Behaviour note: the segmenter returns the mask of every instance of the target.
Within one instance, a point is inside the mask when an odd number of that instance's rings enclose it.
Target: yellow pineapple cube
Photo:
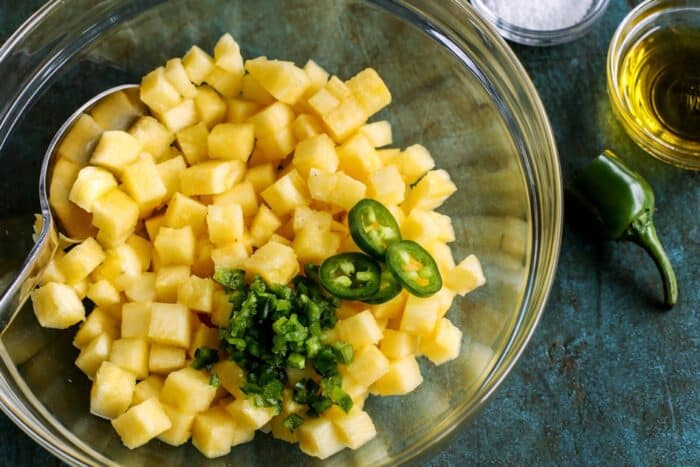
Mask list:
[[[258,209],[258,201],[254,185],[249,181],[243,181],[233,186],[230,190],[218,195],[214,195],[213,200],[213,204],[223,206],[231,204],[236,204],[240,206],[245,217],[249,217],[255,215]]]
[[[287,174],[279,179],[272,185],[262,192],[261,196],[270,207],[278,216],[282,216],[294,210],[297,206],[308,205],[310,201],[309,194],[303,179],[296,170],[292,170]]]
[[[485,284],[486,280],[480,263],[477,257],[473,255],[469,255],[455,267],[450,270],[449,273],[444,276],[445,284],[449,289],[462,296]]]
[[[247,398],[239,398],[224,407],[237,423],[243,427],[252,430],[258,430],[271,420],[275,413],[274,407],[257,407],[251,399]]]
[[[369,116],[373,115],[391,103],[392,97],[388,88],[382,79],[375,70],[371,68],[367,68],[348,80],[346,84],[356,98]]]
[[[119,292],[109,280],[101,279],[89,285],[86,296],[98,307],[109,307],[120,303],[121,299]]]
[[[275,60],[268,60],[263,57],[246,61],[245,67],[252,77],[255,80],[266,90],[279,101],[292,105],[303,96],[306,90],[310,86],[310,81],[306,73],[291,62]]]
[[[244,242],[236,242],[229,245],[225,245],[211,250],[211,258],[216,268],[220,267],[227,268],[238,268],[249,255],[248,250]]]
[[[250,182],[253,186],[256,193],[259,194],[275,182],[277,174],[275,166],[273,163],[265,163],[263,164],[251,167],[246,172],[245,177],[245,181]]]
[[[126,411],[131,403],[136,382],[135,375],[108,361],[104,361],[96,372],[90,395],[90,412],[96,416],[108,419],[114,419]]]
[[[106,333],[102,333],[90,341],[87,345],[82,348],[80,353],[76,359],[75,364],[89,379],[93,380],[102,363],[108,360],[111,352],[111,348],[113,340],[112,336]]]
[[[186,367],[169,374],[166,379],[160,395],[161,400],[165,403],[182,412],[187,413],[197,413],[206,410],[212,402],[216,393],[216,388],[209,384],[210,378],[205,372],[194,369],[190,367]]]
[[[113,172],[119,176],[126,166],[136,161],[142,150],[142,146],[141,142],[131,135],[123,131],[105,131],[100,138],[90,160],[91,164],[103,167]]]
[[[225,327],[229,322],[233,307],[228,298],[228,294],[221,290],[215,290],[213,295],[212,302],[211,320],[213,324],[221,328]]]
[[[333,196],[336,186],[338,178],[338,174],[327,172],[317,169],[310,169],[307,181],[308,188],[311,198],[315,200],[328,203]]]
[[[246,382],[246,374],[236,363],[231,360],[223,360],[213,365],[212,372],[217,374],[223,388],[238,399],[243,399],[246,397],[241,388]]]
[[[275,242],[269,242],[254,252],[251,257],[244,261],[244,268],[251,276],[257,274],[261,276],[268,284],[287,284],[299,271],[299,264],[294,250],[288,246]]]
[[[148,361],[148,368],[150,372],[160,374],[167,374],[185,367],[186,361],[186,353],[185,349],[173,346],[153,343],[150,350]]]
[[[376,344],[382,339],[382,331],[379,327],[372,313],[367,309],[350,317],[340,320],[336,325],[336,329],[340,340],[347,342],[357,349],[367,345]]]
[[[296,116],[292,108],[288,105],[281,102],[276,102],[257,113],[250,118],[249,122],[254,125],[255,135],[258,139],[271,135],[287,128],[292,124]]]
[[[365,197],[366,191],[366,185],[363,183],[343,173],[339,173],[338,172],[334,189],[330,194],[329,202],[346,210],[350,210],[355,204]]]
[[[309,138],[323,133],[323,123],[316,116],[309,114],[299,114],[292,124],[292,130],[296,140],[301,142]]]
[[[359,132],[365,136],[375,148],[391,145],[393,141],[391,124],[388,121],[384,120],[363,125],[360,129]]]
[[[435,163],[429,151],[422,145],[416,144],[405,149],[395,160],[404,179],[407,184],[412,184],[419,180],[424,175],[435,167]]]
[[[299,260],[305,263],[319,263],[336,253],[340,246],[341,238],[337,233],[321,230],[312,225],[310,225],[297,232],[292,245]]]
[[[275,161],[283,159],[293,152],[296,143],[291,127],[285,127],[285,128],[261,138],[257,142],[256,150],[259,150],[263,156],[265,161]],[[251,161],[253,160],[251,155]]]
[[[191,227],[188,226],[180,228],[161,227],[154,242],[155,251],[162,265],[190,265],[194,263],[195,257],[195,237]]]
[[[142,271],[146,271],[149,269],[152,257],[153,249],[151,242],[139,235],[132,235],[126,240],[126,245],[131,248],[138,258],[140,262]]]
[[[343,414],[333,418],[333,423],[341,441],[344,445],[354,450],[359,448],[372,439],[377,435],[376,429],[369,415],[360,409],[354,409],[347,414]]]
[[[95,308],[89,315],[76,334],[73,343],[74,346],[81,349],[92,341],[101,334],[106,334],[112,338],[116,338],[119,333],[119,324],[115,318],[105,311],[100,308]]]
[[[322,117],[328,114],[333,110],[339,107],[342,102],[325,87],[320,89],[310,97],[307,99],[307,105],[312,112],[321,117]]]
[[[297,144],[292,161],[294,166],[304,178],[307,178],[311,169],[314,168],[332,173],[338,169],[339,161],[334,142],[325,134],[318,134],[320,135],[310,137]]]
[[[417,362],[414,356],[410,355],[399,360],[392,361],[389,370],[380,378],[370,386],[370,393],[382,396],[403,395],[413,391],[422,383],[423,379]]]
[[[417,337],[401,331],[387,329],[384,330],[382,339],[379,345],[379,348],[386,357],[392,360],[398,360],[411,355],[416,355],[418,348],[418,339]]]
[[[197,46],[192,46],[182,59],[182,63],[186,73],[192,83],[200,85],[211,72],[214,68],[214,61],[212,57]]]
[[[167,189],[160,176],[155,163],[149,160],[140,160],[128,166],[124,170],[122,180],[124,189],[130,196],[134,200],[138,203],[141,217],[148,215],[165,200],[167,193]]]
[[[223,456],[229,453],[232,446],[250,441],[254,436],[254,431],[250,430],[243,431],[237,424],[235,420],[222,407],[214,407],[196,416],[192,429],[192,443],[206,458],[214,458]]]
[[[309,95],[309,92],[315,92],[325,86],[328,81],[329,73],[313,60],[308,60],[305,65],[303,69],[309,79],[309,88],[307,91],[307,95]]]
[[[298,232],[307,227],[312,227],[318,230],[327,231],[331,229],[333,219],[330,213],[326,211],[317,211],[312,209],[307,206],[299,206],[294,210],[294,214],[292,218],[292,224],[293,232]]]
[[[152,303],[151,306],[150,321],[148,327],[148,338],[153,342],[160,344],[176,346],[185,348],[189,347],[191,336],[192,321],[190,312],[186,306],[182,304]]]
[[[245,122],[254,115],[260,111],[261,105],[255,102],[248,101],[241,99],[229,99],[227,107],[228,109],[228,115],[227,120],[232,123],[240,124]]]
[[[74,247],[61,258],[57,261],[57,265],[63,277],[68,284],[78,283],[84,279],[106,259],[105,252],[99,244],[94,238],[90,237],[85,240]]]
[[[232,73],[216,65],[215,65],[211,72],[206,76],[205,81],[220,94],[225,97],[230,98],[239,94],[241,90],[243,74]]]
[[[172,424],[166,413],[157,398],[152,398],[132,407],[123,414],[112,421],[112,425],[121,438],[124,445],[130,449],[134,449],[145,444],[167,430],[171,428]]]
[[[187,196],[180,193],[176,193],[171,200],[165,213],[165,226],[174,228],[191,227],[192,231],[198,234],[203,233],[206,227],[207,206]]]
[[[446,318],[442,318],[438,322],[432,335],[420,339],[420,353],[426,356],[436,365],[440,365],[459,356],[460,348],[462,340],[462,332]]]
[[[255,143],[254,125],[250,124],[221,123],[214,127],[208,137],[208,147],[209,157],[216,159],[220,159],[237,160],[246,162],[253,150]]]
[[[144,114],[145,109],[141,103],[135,100],[130,99],[126,92],[122,91],[110,94],[100,99],[90,111],[90,114],[98,125],[102,128],[109,130],[125,130],[137,119]]]
[[[347,174],[356,179],[365,181],[369,179],[370,174],[382,167],[382,163],[370,141],[362,134],[358,133],[343,144],[339,146],[337,151],[340,169]]]
[[[216,245],[225,245],[242,239],[244,234],[245,228],[243,211],[240,205],[236,204],[230,204],[226,205],[212,205],[208,206],[207,223],[209,235],[209,240]]]
[[[355,382],[369,386],[380,378],[390,370],[390,362],[378,348],[374,345],[367,345],[356,351],[352,362],[347,367],[347,373]]]
[[[65,277],[58,267],[58,262],[64,255],[62,250],[58,249],[55,254],[53,258],[47,264],[44,269],[41,273],[40,278],[39,285],[44,285],[50,282],[66,283]]]
[[[98,140],[104,130],[89,114],[81,114],[64,137],[56,151],[59,159],[65,159],[84,167],[87,163]]]
[[[179,93],[179,94],[185,98],[194,98],[196,94],[196,89],[190,80],[180,58],[174,58],[167,61],[164,70],[165,76],[168,81]]]
[[[203,323],[199,322],[193,334],[190,346],[187,352],[189,356],[193,358],[197,349],[204,347],[212,349],[219,349],[219,330],[216,328],[207,326]]]
[[[143,77],[140,88],[140,99],[152,110],[158,112],[164,112],[174,107],[180,103],[181,99],[181,95],[177,90],[168,80],[166,76],[164,67],[159,67],[154,70]]]
[[[345,140],[354,133],[366,122],[369,115],[367,113],[355,96],[350,96],[342,101],[339,105],[321,117],[332,138],[337,142],[341,142]]]
[[[142,338],[123,338],[113,341],[109,360],[116,365],[135,374],[138,379],[142,379],[147,377],[149,373],[148,363],[149,353],[149,346],[147,341]]]
[[[217,42],[214,49],[214,57],[216,65],[232,73],[242,76],[245,71],[242,57],[239,46],[230,34],[227,33],[221,36],[221,37]]]
[[[383,204],[388,205],[397,205],[403,203],[405,196],[406,186],[402,177],[397,167],[393,165],[389,165],[376,170],[370,174],[367,185],[368,191],[368,195],[372,198],[377,200]]]
[[[84,279],[76,283],[69,284],[76,292],[76,293],[81,300],[86,296],[87,291],[88,287],[88,283],[87,279]]]
[[[162,404],[162,407],[172,424],[171,428],[162,433],[158,437],[158,439],[172,446],[179,446],[185,443],[190,439],[191,435],[192,426],[194,422],[195,415],[182,412],[174,408],[167,404]]]
[[[324,459],[329,457],[345,448],[333,423],[329,418],[320,417],[313,419],[308,419],[298,428],[296,432],[299,442],[300,449],[306,454],[320,459]]]
[[[275,98],[258,83],[250,74],[247,74],[243,77],[242,82],[241,97],[245,100],[252,101],[264,106],[270,105],[275,102]]]
[[[436,262],[441,275],[446,284],[449,279],[448,277],[451,271],[455,266],[455,264],[450,247],[444,243],[436,241],[429,241],[423,245],[428,252],[432,255]]]
[[[430,297],[422,298],[411,295],[407,299],[401,320],[400,329],[407,333],[419,336],[431,336],[439,319],[443,317],[451,305],[454,294],[444,287],[441,291]]]
[[[421,179],[407,195],[402,207],[405,212],[409,212],[413,209],[434,210],[444,203],[444,201],[457,191],[456,185],[452,182],[448,173],[444,170],[431,170]]]
[[[148,336],[148,329],[151,318],[151,303],[126,303],[122,306],[121,321],[121,338],[139,338]]]
[[[350,396],[353,402],[353,406],[360,410],[364,405],[364,403],[369,394],[368,391],[367,386],[361,383],[356,382],[354,379],[344,377],[342,381],[342,387],[345,392]]]
[[[208,278],[200,278],[196,276],[190,276],[187,280],[181,283],[178,288],[177,295],[177,302],[194,311],[207,313],[211,312],[213,292],[214,292],[214,282]]]
[[[192,126],[179,130],[176,134],[177,143],[188,164],[192,165],[205,160],[208,158],[208,140],[209,132],[206,126],[202,121]]]
[[[164,112],[154,112],[154,114],[171,132],[177,132],[184,128],[192,126],[198,122],[200,118],[199,110],[193,98],[189,98],[184,100],[174,107]]]
[[[164,383],[164,379],[157,375],[151,375],[136,384],[132,400],[132,406],[139,404],[153,397],[158,397]]]
[[[68,285],[51,282],[40,287],[32,292],[31,297],[33,307],[35,315],[39,323],[43,327],[61,329],[65,329],[85,319],[85,309],[80,299],[72,288]]]
[[[338,99],[342,101],[352,95],[352,92],[348,86],[341,80],[336,76],[332,76],[328,81],[325,86],[326,89]]]
[[[398,166],[397,158],[401,156],[401,152],[400,149],[394,148],[388,148],[384,149],[378,149],[377,153],[382,162],[384,166],[394,165]]]
[[[73,238],[81,239],[95,234],[95,230],[91,223],[91,215],[70,201],[69,200],[69,194],[72,186],[77,177],[80,168],[77,164],[66,159],[59,159],[56,163],[54,167],[49,188],[49,199],[50,205],[55,213],[60,224],[67,233]]]
[[[88,212],[92,212],[95,201],[103,195],[117,187],[117,183],[112,173],[98,167],[88,166],[81,169],[70,191],[69,200],[81,208]]]
[[[192,166],[180,173],[180,188],[183,193],[188,196],[197,195],[211,195],[223,193],[229,189],[236,183],[242,179],[245,171],[245,162],[238,160],[230,161],[209,161],[200,163]]]
[[[262,204],[252,221],[250,230],[250,234],[253,246],[259,247],[265,244],[276,230],[282,225],[282,223],[278,216],[269,208],[264,204]]]
[[[138,221],[139,211],[138,204],[130,197],[125,193],[119,189],[115,188],[97,199],[93,205],[93,225],[110,238],[117,239],[122,238],[125,240],[134,230]]]
[[[215,90],[208,86],[204,85],[197,88],[197,93],[194,99],[198,114],[201,119],[206,125],[210,129],[225,119],[227,113],[226,102]]]
[[[166,189],[165,201],[170,200],[175,193],[179,191],[180,183],[180,174],[187,166],[185,160],[182,156],[178,156],[164,161],[156,165],[159,176]]]
[[[421,244],[426,244],[430,242],[441,241],[446,241],[441,232],[441,225],[442,219],[437,216],[442,216],[432,211],[426,211],[419,209],[413,209],[406,217],[401,224],[401,234],[404,239],[416,241]],[[448,216],[449,227],[451,228],[451,222]],[[452,238],[454,233],[452,230]]]
[[[148,236],[151,241],[154,241],[161,227],[165,225],[165,214],[159,214],[146,219],[144,223]],[[155,267],[155,260],[154,265]],[[179,185],[179,179],[178,182]]]

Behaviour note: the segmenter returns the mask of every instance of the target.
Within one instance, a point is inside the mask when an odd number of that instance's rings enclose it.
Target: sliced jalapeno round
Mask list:
[[[389,210],[382,204],[372,199],[363,199],[354,205],[348,213],[349,230],[354,241],[360,249],[366,253],[379,259],[384,259],[388,246],[401,240],[401,233],[397,222]]]
[[[384,303],[394,298],[401,292],[402,288],[401,284],[390,269],[386,267],[382,267],[380,277],[380,287],[377,293],[369,299],[363,301],[364,303],[371,304],[379,304]]]
[[[435,260],[424,248],[414,241],[404,240],[390,245],[386,255],[388,266],[402,285],[412,294],[419,297],[428,297],[439,291],[442,286],[442,279]]]
[[[321,265],[319,273],[321,283],[326,290],[333,295],[342,299],[362,301],[372,298],[380,289],[380,268],[377,262],[370,257],[361,253],[344,253],[327,258]]]

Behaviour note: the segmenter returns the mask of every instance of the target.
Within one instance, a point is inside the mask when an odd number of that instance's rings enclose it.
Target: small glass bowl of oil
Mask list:
[[[613,37],[608,54],[608,65],[607,69],[608,87],[614,113],[634,141],[652,155],[663,161],[685,169],[700,170],[700,0],[647,0],[634,9],[624,20]]]

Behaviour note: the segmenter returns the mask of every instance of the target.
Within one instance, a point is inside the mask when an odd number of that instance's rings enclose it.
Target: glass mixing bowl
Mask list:
[[[536,326],[551,287],[559,252],[562,218],[561,175],[553,136],[545,112],[530,80],[512,52],[489,24],[477,15],[464,0],[260,0],[256,2],[207,0],[52,0],[32,17],[0,48],[0,104],[0,192],[0,294],[21,274],[31,250],[32,214],[40,210],[37,189],[41,159],[53,134],[76,107],[100,91],[117,84],[138,82],[141,75],[196,44],[210,50],[221,33],[232,32],[248,57],[259,55],[305,62],[310,57],[345,79],[366,66],[374,66],[389,84],[395,102],[378,117],[392,121],[396,145],[403,147],[420,141],[432,151],[439,167],[447,169],[460,189],[441,210],[452,217],[458,239],[452,246],[457,259],[475,252],[481,259],[488,281],[486,286],[455,303],[448,316],[465,331],[460,357],[438,368],[421,361],[425,383],[405,397],[371,398],[365,406],[377,425],[378,437],[356,452],[346,450],[326,461],[327,465],[380,465],[406,462],[433,449],[482,406],[515,364]],[[0,404],[4,412],[36,441],[68,464],[199,465],[206,461],[190,444],[176,449],[156,441],[134,451],[125,449],[107,421],[89,415],[89,382],[72,364],[78,352],[71,345],[72,333],[41,329],[27,304],[0,340]],[[259,433],[253,443],[234,448],[227,458],[207,461],[207,465],[315,465],[296,448]]]

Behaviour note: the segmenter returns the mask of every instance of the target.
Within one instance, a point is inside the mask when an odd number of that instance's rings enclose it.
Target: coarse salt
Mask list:
[[[563,29],[571,27],[579,23],[584,18],[591,8],[594,0],[482,0],[483,5],[492,11],[494,15],[511,25],[525,29],[542,31]]]

